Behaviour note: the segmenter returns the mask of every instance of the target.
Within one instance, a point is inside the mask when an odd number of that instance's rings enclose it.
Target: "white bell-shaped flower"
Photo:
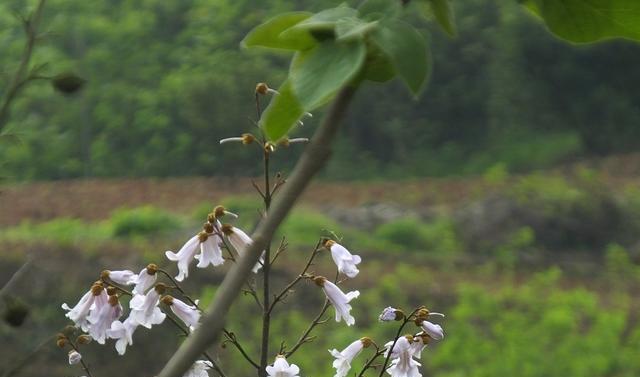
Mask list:
[[[425,333],[429,335],[432,339],[437,340],[442,340],[444,337],[444,332],[441,326],[425,320],[421,322],[421,327]]]
[[[88,331],[89,322],[88,321],[88,317],[91,311],[95,310],[96,306],[100,306],[107,302],[107,296],[102,285],[98,283],[95,283],[88,292],[84,294],[77,304],[73,308],[69,307],[67,303],[63,303],[61,307],[68,312],[64,315],[74,322],[75,326],[81,328],[84,332]]]
[[[105,270],[100,274],[103,279],[107,278],[114,282],[118,284],[125,285],[131,285],[136,284],[137,279],[138,275],[133,272],[129,270],[119,270],[117,271]]]
[[[90,324],[89,329],[89,333],[93,339],[97,341],[100,344],[104,344],[107,336],[107,330],[111,329],[111,325],[115,320],[119,319],[122,314],[122,307],[120,304],[117,296],[113,295],[108,297],[108,302],[106,305],[102,305],[99,309],[92,311],[88,318]]]
[[[150,264],[142,270],[138,275],[135,281],[135,286],[132,292],[135,295],[144,295],[147,291],[150,288],[154,285],[157,279],[157,266],[154,264]]]
[[[418,369],[421,364],[412,358],[414,350],[408,338],[404,336],[397,339],[395,346],[392,341],[386,344],[387,352],[391,352],[391,360],[392,358],[391,366],[387,369],[387,373],[393,377],[420,377],[422,376]],[[389,349],[393,344],[393,349],[389,351]]]
[[[332,240],[327,240],[324,245],[327,248],[331,251],[331,255],[334,262],[338,268],[338,271],[343,274],[350,278],[354,278],[359,272],[358,268],[355,266],[362,262],[360,256],[356,255],[352,255],[346,248]]]
[[[298,366],[294,364],[289,364],[282,354],[276,357],[276,358],[273,364],[266,367],[266,371],[269,377],[300,377],[299,374],[300,370]]]
[[[139,324],[130,316],[123,322],[117,320],[112,323],[110,329],[106,331],[108,338],[116,340],[115,347],[119,355],[124,355],[126,351],[126,347],[133,344],[132,336],[135,330]]]
[[[413,356],[416,359],[421,359],[421,354],[424,349],[427,345],[430,339],[430,337],[426,333],[422,332],[417,334],[413,337],[413,341],[411,345]]]
[[[202,360],[196,360],[192,366],[182,377],[208,377],[209,375],[207,371],[213,367],[213,365],[210,361]]]
[[[243,254],[246,249],[254,242],[245,232],[238,228],[232,226],[228,224],[223,224],[221,229],[233,247],[239,254]],[[257,273],[264,263],[264,255],[265,257],[264,250],[261,255],[258,263],[253,267],[252,272]]]
[[[351,367],[351,363],[354,358],[361,352],[363,348],[367,347],[372,343],[371,339],[365,337],[353,342],[343,350],[340,352],[335,349],[329,350],[331,354],[335,359],[333,362],[333,366],[336,370],[336,373],[334,377],[346,377]]]
[[[131,310],[129,318],[136,323],[150,329],[154,325],[162,323],[166,316],[160,309],[158,305],[160,301],[160,296],[164,291],[165,287],[161,284],[158,284],[155,288],[151,290],[145,295],[135,295],[129,303]]]
[[[355,319],[350,313],[352,308],[349,302],[359,296],[359,291],[351,291],[346,294],[341,291],[339,287],[325,278],[320,276],[314,278],[314,282],[319,286],[323,288],[325,294],[335,309],[335,318],[336,322],[340,322],[343,319],[348,326],[355,324]]]
[[[201,314],[199,310],[194,306],[189,305],[180,300],[168,295],[162,297],[162,302],[170,307],[173,313],[185,323],[192,331],[198,327]]]
[[[218,235],[207,234],[207,238],[202,242],[200,244],[200,254],[196,255],[195,258],[200,261],[197,265],[198,268],[205,268],[209,266],[209,265],[216,266],[222,265],[225,261],[222,255],[222,251],[220,245],[222,241]]]
[[[188,240],[177,253],[170,251],[165,252],[166,257],[171,261],[177,262],[177,266],[180,273],[174,278],[178,281],[182,281],[188,276],[190,263],[194,260],[196,254],[200,249],[201,238],[206,238],[207,236],[206,232],[201,232]]]
[[[386,307],[379,316],[379,320],[382,321],[393,321],[400,320],[404,318],[404,314],[401,310],[391,307]]]

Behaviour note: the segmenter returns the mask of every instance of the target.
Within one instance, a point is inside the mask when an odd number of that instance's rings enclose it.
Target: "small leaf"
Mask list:
[[[430,64],[426,42],[420,33],[410,25],[401,21],[389,21],[377,29],[372,35],[372,40],[392,61],[396,71],[416,97],[420,93],[426,82],[429,72]]]
[[[327,102],[340,88],[351,80],[358,73],[366,55],[366,49],[363,42],[359,41],[352,43],[336,43],[331,40],[320,44],[313,49],[296,54],[292,63],[289,74],[294,92],[305,110],[310,111]]]
[[[428,0],[431,9],[436,20],[445,31],[445,32],[451,36],[455,36],[456,34],[455,22],[452,9],[449,0]]]
[[[361,18],[368,20],[379,20],[385,18],[392,18],[396,17],[400,14],[402,9],[400,0],[365,0],[358,8],[358,12]]]
[[[349,18],[338,21],[335,28],[336,38],[339,41],[349,41],[362,40],[368,34],[376,28],[378,21],[366,22],[356,18]]]
[[[302,106],[294,94],[292,90],[290,81],[285,81],[279,89],[279,93],[274,96],[263,114],[260,121],[260,125],[268,139],[272,141],[277,141],[286,135],[291,128],[295,126],[304,113]]]
[[[345,18],[353,18],[357,17],[357,12],[356,10],[345,5],[340,5],[340,6],[322,11],[295,25],[283,33],[283,35],[299,30],[315,31],[330,30],[334,30],[335,27],[338,21]]]
[[[552,32],[561,38],[575,43],[586,43],[616,37],[640,40],[640,1],[636,0],[526,0],[523,4],[542,18]]]
[[[252,47],[256,46],[276,49],[297,50],[302,50],[312,48],[315,44],[315,40],[307,33],[288,33],[282,36],[282,32],[303,21],[311,17],[313,13],[305,12],[291,12],[279,15],[257,26],[248,33],[240,44],[245,47]]]

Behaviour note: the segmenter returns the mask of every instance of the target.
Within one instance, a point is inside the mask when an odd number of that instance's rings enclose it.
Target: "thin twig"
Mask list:
[[[248,354],[240,344],[237,340],[237,338],[234,333],[230,332],[225,329],[224,332],[225,336],[240,352],[249,363],[257,369],[260,369],[260,367]]]
[[[367,361],[360,372],[357,376],[358,377],[362,377],[366,371],[367,370],[372,367],[373,362],[378,359],[377,358],[385,353],[385,349],[380,350],[376,345],[376,353],[369,359]]]
[[[325,299],[323,306],[318,314],[309,326],[303,333],[291,350],[286,352],[285,356],[288,358],[289,357],[304,344],[312,340],[313,337],[307,337],[315,327],[320,324],[326,322],[326,320],[320,320],[330,306],[329,303],[330,303],[328,299]]]
[[[243,285],[268,242],[311,180],[325,164],[329,156],[333,139],[339,128],[339,124],[343,117],[357,89],[352,86],[347,86],[339,92],[325,119],[317,129],[311,141],[298,161],[287,183],[273,202],[267,217],[261,220],[256,230],[252,235],[253,242],[239,258],[237,262],[225,277],[208,309],[204,314],[201,320],[201,325],[181,346],[168,362],[157,377],[182,377],[202,351],[217,341],[223,330],[226,315],[233,302],[240,293]]]
[[[17,281],[27,272],[28,268],[34,260],[34,256],[30,256],[22,265],[11,277],[0,290],[0,298],[4,296]]]
[[[287,295],[291,288],[297,284],[302,278],[304,278],[306,273],[312,264],[315,257],[319,252],[322,239],[320,239],[316,245],[307,262],[304,268],[300,274],[292,281],[286,286],[283,289],[274,299],[270,307],[269,308],[269,312],[273,311],[275,305],[283,299]]]
[[[288,245],[287,241],[286,243],[286,238],[287,237],[283,236],[282,237],[280,244],[277,249],[273,258],[272,258],[270,263],[273,265],[274,263],[280,255],[283,252],[287,249]]]

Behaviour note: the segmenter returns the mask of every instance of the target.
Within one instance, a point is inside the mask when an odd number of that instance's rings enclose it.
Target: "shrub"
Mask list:
[[[416,218],[408,217],[384,224],[376,229],[374,236],[381,239],[392,243],[400,247],[411,250],[432,251],[441,254],[450,254],[458,252],[462,250],[453,221],[447,218],[440,218],[430,223],[423,222]]]
[[[115,211],[112,215],[110,221],[113,236],[118,237],[130,237],[146,235],[154,235],[166,233],[173,231],[179,228],[181,224],[178,218],[174,215],[165,211],[152,206],[144,206],[131,209],[122,208]]]

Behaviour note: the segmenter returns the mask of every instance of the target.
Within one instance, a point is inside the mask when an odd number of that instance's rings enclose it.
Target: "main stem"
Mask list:
[[[272,202],[266,217],[262,219],[252,236],[253,242],[240,257],[225,277],[208,309],[201,318],[201,325],[191,334],[167,363],[157,377],[182,377],[201,353],[206,348],[217,341],[223,329],[226,315],[235,299],[240,293],[243,286],[253,267],[258,260],[261,252],[266,249],[268,242],[311,180],[320,170],[328,159],[333,139],[339,127],[339,123],[342,119],[355,93],[355,87],[349,86],[344,88],[339,92],[326,117],[315,133],[311,141],[298,161],[287,183]]]
[[[270,267],[271,261],[270,253],[271,237],[266,242],[265,255],[263,265],[263,318],[260,368],[258,371],[258,377],[266,377],[266,368],[268,360],[269,350],[270,315]],[[270,151],[265,147],[264,152],[264,196],[265,216],[269,211],[271,203],[270,172],[269,166],[270,156]],[[258,103],[258,111],[260,109]]]

